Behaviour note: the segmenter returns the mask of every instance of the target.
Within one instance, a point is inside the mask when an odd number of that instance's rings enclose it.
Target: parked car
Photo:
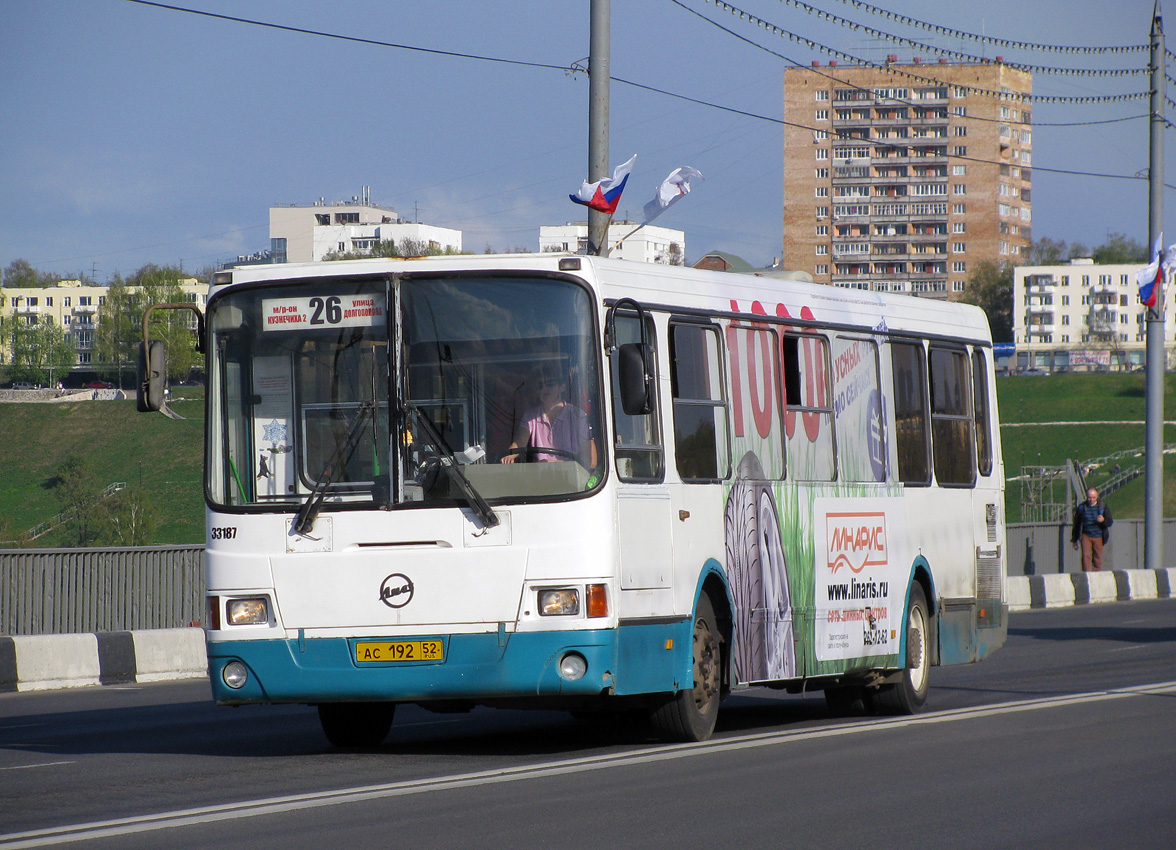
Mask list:
[[[103,381],[94,381],[85,385],[86,388],[93,389],[115,389],[114,385],[111,383]]]
[[[35,384],[28,382],[14,382],[12,385],[12,389],[19,390],[31,390],[36,389]]]

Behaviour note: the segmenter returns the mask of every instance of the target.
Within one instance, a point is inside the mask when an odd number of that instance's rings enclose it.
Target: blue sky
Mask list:
[[[462,229],[467,250],[537,248],[538,228],[584,218],[567,197],[587,175],[587,77],[558,70],[489,62],[337,40],[218,20],[116,0],[0,0],[0,268],[20,257],[57,274],[93,273],[101,281],[155,262],[197,269],[268,247],[269,206],[350,198],[369,185],[373,202],[428,223]],[[685,230],[688,261],[717,248],[763,266],[782,253],[782,79],[787,60],[736,39],[715,22],[799,64],[831,58],[742,21],[704,0],[612,0],[612,76],[752,114],[741,115],[613,81],[611,104],[611,162],[639,156],[618,214],[636,215],[662,178],[678,165],[695,166],[707,178],[657,223]],[[588,55],[589,0],[432,0],[426,3],[391,0],[173,0],[174,5],[283,25],[405,45],[567,67]],[[1113,231],[1147,242],[1147,182],[1048,173],[1047,169],[1131,176],[1148,167],[1146,99],[1116,103],[1034,105],[1033,235],[1097,245]],[[875,0],[873,5],[955,30],[1048,45],[1138,45],[1147,43],[1153,1],[987,0],[983,3]],[[810,4],[844,18],[940,47],[1041,66],[1104,70],[1146,67],[1147,53],[1093,56],[987,45],[914,28],[835,0],[809,0]],[[808,14],[790,0],[733,0],[733,6],[854,57],[933,56],[924,49],[888,42]],[[1147,77],[1068,76],[1038,73],[1033,84],[1037,95],[1099,97],[1147,90]]]

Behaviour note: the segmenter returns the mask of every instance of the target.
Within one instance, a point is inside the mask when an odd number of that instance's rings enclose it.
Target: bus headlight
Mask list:
[[[587,671],[587,661],[582,655],[576,652],[569,652],[562,657],[559,666],[559,672],[562,678],[569,681],[576,681],[582,678]]]
[[[576,615],[580,612],[579,590],[571,587],[566,589],[556,589],[540,590],[538,594],[538,608],[540,616],[559,616]]]
[[[245,625],[264,625],[269,623],[268,606],[268,599],[264,597],[257,597],[253,598],[241,598],[227,600],[227,624],[236,626]]]
[[[226,685],[233,689],[239,689],[245,685],[248,679],[248,670],[242,662],[234,660],[227,663],[223,669],[222,674],[222,678]]]

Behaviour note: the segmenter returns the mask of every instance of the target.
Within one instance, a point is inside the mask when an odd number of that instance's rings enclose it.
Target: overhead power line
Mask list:
[[[583,73],[585,69],[577,65],[567,66],[421,47],[292,26],[216,13],[148,0],[125,0],[139,5],[265,28],[380,47],[399,49],[457,58],[560,71],[564,73]],[[630,80],[612,76],[614,82],[669,97],[755,119],[812,131],[821,129],[727,106]],[[675,4],[739,39],[798,67],[805,67],[800,63],[758,44],[723,26],[676,0],[670,0]],[[1110,179],[1143,179],[1133,175],[1107,174],[1041,167],[1031,167],[1035,171],[1068,175]],[[1002,164],[976,158],[949,155],[949,158],[988,164]],[[876,140],[875,143],[895,148],[901,145]],[[939,80],[920,78],[936,84],[943,84]],[[995,95],[1007,97],[1004,93],[988,92]]]
[[[815,16],[820,20],[826,20],[855,31],[862,31],[870,35],[894,42],[907,45],[967,62],[986,63],[992,61],[986,57],[929,44],[874,28],[868,25],[850,20],[820,9],[802,0],[777,0],[783,4],[789,5]],[[1065,68],[1061,67],[1025,64],[1017,62],[1003,61],[1005,66],[1032,73],[1077,76],[1100,76],[1104,77],[1135,76],[1149,74],[1150,70],[1145,67],[1122,69]]]
[[[125,0],[130,3],[205,17],[277,30],[368,45],[393,48],[448,57],[471,59],[510,65],[565,71],[574,70],[566,66],[509,59],[498,57],[437,49],[328,32],[262,21],[167,4],[150,0]]]
[[[768,31],[777,36],[837,58],[925,83],[943,85],[942,80],[904,70],[893,65],[876,63],[831,47],[807,37],[791,32],[721,0],[706,0],[718,8]],[[992,90],[971,86],[959,86],[968,92],[1007,101],[1011,100],[1055,104],[1090,104],[1120,102],[1143,99],[1151,96],[1149,91],[1100,96],[1054,96]],[[720,25],[677,0],[671,1],[716,26]]]
[[[1150,48],[1148,44],[1112,46],[1080,46],[1047,44],[992,37],[949,28],[897,13],[857,0],[837,0],[842,3],[867,12],[896,22],[954,38],[979,42],[1002,47],[1066,54],[1111,54],[1145,52]]]

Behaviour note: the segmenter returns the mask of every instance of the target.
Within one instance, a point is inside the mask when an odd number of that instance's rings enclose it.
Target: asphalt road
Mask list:
[[[0,696],[0,849],[72,842],[84,848],[412,848],[793,847],[870,848],[1172,848],[1176,837],[1176,600],[1158,600],[1014,613],[1007,646],[984,664],[934,670],[928,712],[915,718],[828,718],[821,698],[752,691],[724,702],[715,739],[702,745],[660,746],[638,724],[575,721],[564,713],[479,710],[463,715],[438,715],[412,707],[401,709],[385,747],[367,753],[337,752],[324,741],[313,708],[291,707],[212,707],[204,681]]]

